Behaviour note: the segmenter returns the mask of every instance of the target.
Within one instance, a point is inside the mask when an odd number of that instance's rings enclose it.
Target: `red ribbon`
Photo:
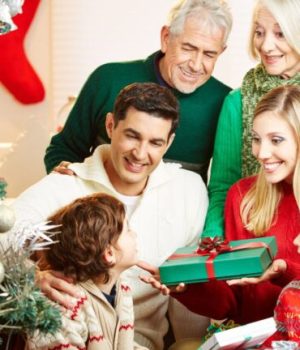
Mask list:
[[[191,253],[185,254],[174,254],[169,257],[168,260],[176,260],[186,258],[204,256],[209,255],[205,263],[206,265],[207,275],[209,280],[213,280],[216,279],[215,274],[214,267],[213,263],[216,256],[223,253],[236,251],[248,249],[262,248],[266,248],[272,260],[272,254],[269,245],[264,242],[251,242],[238,245],[234,247],[230,247],[227,241],[223,241],[220,237],[210,238],[211,237],[206,237],[202,239],[197,250]]]

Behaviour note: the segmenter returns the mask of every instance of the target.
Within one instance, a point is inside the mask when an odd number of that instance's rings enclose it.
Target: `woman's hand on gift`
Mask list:
[[[136,265],[139,267],[143,270],[150,273],[150,275],[140,275],[139,278],[145,283],[149,284],[154,288],[158,290],[164,295],[168,295],[172,292],[176,292],[178,293],[182,292],[186,290],[186,285],[183,283],[181,283],[176,286],[169,287],[164,284],[160,283],[160,278],[159,269],[156,267],[144,261],[138,261],[140,262]]]
[[[76,304],[77,300],[82,297],[81,293],[74,285],[72,279],[65,276],[60,272],[49,270],[43,271],[36,271],[36,278],[35,282],[39,287],[44,294],[50,299],[58,303],[64,307],[68,309],[73,309]]]
[[[281,259],[275,259],[266,271],[259,277],[247,277],[239,279],[235,279],[227,281],[228,285],[243,285],[256,284],[276,278],[280,277],[283,273],[285,273],[287,268],[287,264],[285,260]]]

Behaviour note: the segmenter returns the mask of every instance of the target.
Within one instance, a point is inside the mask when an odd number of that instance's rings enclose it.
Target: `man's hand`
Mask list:
[[[148,263],[143,261],[139,261],[137,265],[137,266],[146,271],[150,273],[150,275],[140,275],[139,278],[144,282],[151,285],[154,288],[158,290],[164,295],[168,295],[172,292],[182,292],[186,290],[186,287],[184,283],[180,283],[179,285],[172,287],[168,287],[160,282],[160,277],[158,268]]]
[[[68,168],[69,165],[72,164],[71,162],[63,161],[53,169],[52,172],[54,172],[66,175],[72,175],[70,176],[76,175],[75,172]]]
[[[276,278],[283,274],[286,271],[287,267],[286,261],[282,259],[277,259],[273,261],[273,262],[267,270],[259,277],[248,278],[246,277],[244,278],[231,280],[227,281],[228,285],[242,285],[256,284]]]
[[[62,273],[50,270],[44,271],[36,271],[36,283],[44,294],[50,299],[60,304],[68,309],[72,309],[76,303],[76,299],[83,296],[81,292],[73,285],[73,280],[63,275]],[[65,292],[68,295],[64,295]]]

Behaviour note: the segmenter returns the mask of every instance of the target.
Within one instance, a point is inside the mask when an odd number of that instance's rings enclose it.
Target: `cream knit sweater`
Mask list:
[[[207,190],[200,176],[192,172],[180,169],[178,164],[173,164],[161,162],[150,176],[138,205],[132,214],[129,222],[130,226],[137,234],[139,258],[158,266],[178,248],[194,243],[202,231],[208,204]],[[77,176],[69,176],[52,173],[47,176],[24,192],[14,201],[13,205],[18,221],[25,219],[37,222],[44,220],[60,207],[69,203],[75,199],[92,193],[103,192],[118,196],[109,180],[103,164],[109,155],[110,145],[102,145],[97,148],[91,157],[86,159],[84,163],[75,163],[70,167],[76,172]],[[141,282],[137,276],[142,272],[137,268],[130,268],[124,275],[132,289],[135,315],[135,334],[137,342],[153,350],[163,349],[163,337],[167,330],[168,324],[166,318],[166,314],[168,307],[168,299],[150,286]]]

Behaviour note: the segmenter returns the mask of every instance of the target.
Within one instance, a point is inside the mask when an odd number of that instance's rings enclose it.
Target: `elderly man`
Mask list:
[[[53,137],[45,155],[45,162],[48,173],[62,161],[79,162],[91,154],[96,145],[110,142],[105,127],[105,114],[111,111],[116,96],[123,87],[134,82],[154,82],[172,89],[179,101],[181,122],[176,134],[176,138],[166,154],[165,159],[180,162],[184,168],[198,172],[206,182],[209,163],[212,153],[217,122],[222,103],[230,88],[211,76],[217,59],[226,47],[226,43],[232,24],[232,19],[227,4],[222,0],[181,0],[170,12],[168,25],[163,26],[161,30],[161,50],[151,55],[146,59],[129,62],[109,63],[98,67],[90,76],[82,89],[74,107],[63,130]]]
[[[179,119],[179,105],[175,97],[169,89],[153,83],[134,83],[122,89],[116,100],[113,113],[107,113],[105,125],[106,130],[112,145],[101,145],[96,148],[93,154],[82,163],[75,163],[69,166],[77,176],[66,176],[62,174],[52,173],[28,189],[16,199],[13,204],[18,222],[25,219],[35,223],[48,218],[53,212],[77,198],[89,194],[103,192],[113,195],[123,201],[126,207],[130,227],[136,232],[140,259],[157,266],[161,264],[176,248],[193,243],[203,228],[208,202],[206,187],[198,174],[180,168],[179,164],[165,163],[161,159],[173,142]],[[129,270],[126,274],[133,291],[136,341],[150,349],[160,350],[163,346],[163,337],[167,330],[166,314],[168,306],[168,298],[161,295],[151,287],[139,281],[140,269],[136,267]],[[45,271],[39,275],[41,288],[48,296],[69,307],[74,308],[68,296],[60,294],[60,290],[75,295],[75,287],[63,280],[61,276]]]

